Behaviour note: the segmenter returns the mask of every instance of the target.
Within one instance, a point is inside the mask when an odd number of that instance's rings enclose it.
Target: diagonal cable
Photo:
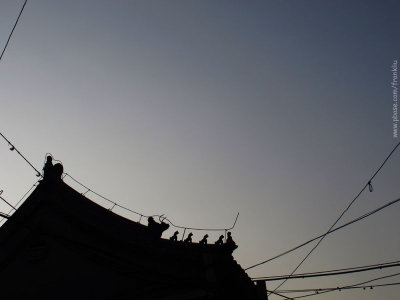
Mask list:
[[[0,56],[0,62],[7,48],[11,38],[18,23],[24,9],[26,5],[27,1],[28,0],[25,0],[25,1],[22,7],[14,25],[9,35],[6,43],[4,47]]]
[[[289,275],[289,278],[286,279],[281,283],[273,290],[275,291],[281,287],[298,269],[308,258],[330,232],[341,219],[344,215],[350,208],[353,204],[359,197],[364,191],[367,187],[371,190],[372,184],[371,186],[371,181],[373,180],[383,167],[395,151],[398,147],[399,147],[400,143],[400,141],[393,149],[385,159],[380,166],[373,175],[356,196],[348,205],[345,209],[331,226],[327,232],[323,235],[317,243],[300,262]]]
[[[333,228],[348,210],[353,203],[358,199],[361,194],[366,188],[371,186],[371,181],[373,180],[383,167],[391,156],[399,146],[400,142],[399,142],[388,155],[380,166],[367,183],[357,195],[346,208],[326,233],[313,240],[306,242],[292,249],[286,251],[276,256],[266,260],[253,265],[249,267],[245,268],[245,270],[248,270],[254,268],[271,261],[275,259],[283,256],[308,244],[310,242],[315,240],[319,238],[323,239],[323,238],[334,230]],[[313,251],[312,249],[311,252]]]

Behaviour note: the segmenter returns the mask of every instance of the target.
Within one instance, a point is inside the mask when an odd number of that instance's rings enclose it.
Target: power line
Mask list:
[[[314,277],[333,276],[369,271],[378,269],[382,269],[400,266],[400,261],[396,261],[394,262],[371,265],[359,267],[355,267],[349,268],[324,271],[308,273],[296,274],[291,276],[287,275],[276,276],[266,277],[262,277],[252,278],[252,280],[257,281],[263,280],[264,281],[273,281],[287,279],[311,278]]]
[[[321,243],[324,239],[339,221],[350,208],[353,204],[359,197],[366,188],[368,187],[371,193],[373,189],[371,182],[380,171],[394,152],[398,147],[400,145],[400,141],[388,155],[380,166],[372,176],[361,190],[356,196],[348,205],[345,209],[331,226],[327,232],[321,237],[317,243],[300,262],[294,269],[291,273],[289,277],[295,273],[298,269],[308,258],[313,252]],[[275,287],[275,291],[283,285],[289,279],[285,279],[276,289]]]
[[[185,230],[206,231],[227,231],[232,230],[235,226],[236,225],[239,214],[238,212],[235,219],[235,220],[232,226],[228,228],[205,228],[187,227],[175,224],[163,215],[150,215],[148,216],[135,211],[121,205],[107,198],[96,192],[84,185],[79,181],[74,178],[69,174],[68,173],[64,173],[64,178],[67,176],[73,180],[75,182],[83,187],[88,190],[83,194],[90,192],[114,205],[112,207],[116,206],[140,216],[140,218],[145,217],[145,218],[154,217],[159,217],[162,221],[166,221],[172,226],[176,228],[184,229]]]
[[[272,291],[268,290],[267,291],[267,292],[277,295],[285,299],[292,300],[292,298],[288,297],[277,292]]]
[[[372,282],[379,280],[388,278],[398,276],[400,275],[400,271],[399,273],[396,273],[388,275],[378,277],[371,279],[367,281],[364,281],[356,284],[350,285],[353,286],[358,286],[366,284]]]
[[[237,213],[235,220],[232,226],[228,228],[200,228],[180,226],[175,224],[163,215],[155,215],[147,216],[128,208],[121,205],[111,200],[92,190],[74,178],[68,173],[64,173],[64,178],[67,176],[87,190],[84,194],[90,192],[107,201],[114,205],[112,207],[110,210],[116,206],[121,208],[125,210],[140,216],[139,223],[142,217],[150,218],[148,217],[159,217],[161,221],[166,221],[173,227],[182,229],[186,230],[207,231],[224,231],[226,232],[233,229],[235,227],[237,220],[239,216],[239,213]],[[44,177],[25,157],[4,135],[0,131],[0,136],[11,146],[10,150],[13,151],[15,150],[37,173],[37,177]],[[27,194],[33,187],[26,193]],[[47,153],[51,156],[53,155]],[[8,203],[8,201],[7,204],[12,205]]]
[[[33,188],[37,186],[37,184],[39,181],[39,180],[35,182],[30,188],[20,199],[8,212],[7,215],[11,215],[9,214],[18,207],[19,203],[23,201],[28,194]],[[3,220],[0,220],[0,224],[2,224],[5,219],[1,219]]]
[[[270,292],[290,300],[295,299],[303,298],[311,296],[315,296],[329,292],[345,290],[356,289],[365,289],[369,288],[372,289],[376,287],[383,287],[396,285],[400,285],[400,282],[395,282],[393,283],[380,284],[372,285],[368,285],[341,287],[332,288],[318,289],[314,289],[294,290],[280,291],[280,293],[292,293],[311,292],[315,291],[314,292],[313,294],[303,295],[304,296],[299,296],[292,298],[280,294],[276,292],[270,291],[268,292]]]
[[[1,137],[11,146],[10,150],[13,151],[15,150],[31,167],[35,170],[37,174],[36,176],[38,177],[42,177],[41,173],[28,161],[25,157],[11,142],[0,132]]]
[[[292,299],[297,299],[309,297],[336,291],[351,289],[364,288],[362,289],[369,288],[387,286],[397,285],[400,284],[400,281],[399,283],[395,283],[381,284],[365,286],[365,284],[379,280],[392,277],[399,276],[400,274],[400,273],[396,273],[394,274],[379,277],[366,281],[351,285],[333,288],[317,289],[311,289],[297,290],[297,293],[298,292],[307,291],[313,291],[315,292],[310,294],[289,298]],[[279,293],[285,293],[285,290],[281,290]],[[287,291],[296,291],[296,290],[286,290]]]
[[[5,219],[11,218],[10,217],[10,215],[0,212],[0,217],[4,218]]]
[[[16,210],[16,208],[1,196],[0,197],[1,201],[2,200],[11,207],[15,210]]]
[[[353,204],[359,197],[366,188],[368,187],[370,191],[373,191],[372,185],[371,183],[372,181],[380,171],[389,159],[391,156],[399,146],[400,142],[396,144],[396,145],[382,163],[372,176],[360,191],[353,199],[344,210],[332,225],[326,233],[320,236],[320,240],[318,242],[309,252],[305,257],[296,267],[292,272],[292,276],[294,273],[304,262],[319,245],[326,236],[327,235],[331,232],[334,227],[339,221],[343,216],[350,208]],[[245,269],[246,270],[250,269],[263,264],[272,260],[273,259],[268,259],[268,260],[258,263]],[[287,251],[289,252],[281,254],[279,257],[280,257],[292,251]],[[308,243],[303,243],[305,244],[299,247],[301,247]],[[284,282],[280,284],[283,285],[285,281]]]
[[[301,276],[304,276],[318,274],[327,274],[344,271],[355,270],[363,269],[368,268],[372,268],[377,267],[377,269],[379,269],[385,266],[396,264],[400,265],[400,261],[391,261],[393,262],[389,262],[377,264],[368,265],[364,266],[336,269],[323,271],[305,273],[299,274],[294,275],[299,277],[297,278],[305,278]],[[257,280],[268,279],[272,279],[268,281],[277,280],[281,280],[283,276],[284,277],[286,277],[289,275],[281,275],[277,276],[270,276],[251,278],[254,280],[259,281]]]
[[[0,62],[5,52],[11,38],[16,27],[24,9],[26,5],[27,1],[28,0],[25,0],[25,1],[22,7],[14,25],[12,29],[12,30],[9,35],[6,43],[4,47],[0,56]]]
[[[400,198],[389,202],[382,206],[350,221],[344,224],[329,231],[328,233],[322,234],[303,243],[297,246],[279,254],[265,261],[261,262],[257,264],[244,269],[244,270],[248,270],[250,269],[266,263],[281,257],[298,249],[316,240],[317,240],[325,235],[330,234],[345,227],[350,225],[374,214],[383,209],[399,202]]]

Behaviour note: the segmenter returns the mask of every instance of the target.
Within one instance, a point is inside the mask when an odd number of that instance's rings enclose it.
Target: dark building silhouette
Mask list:
[[[162,232],[122,217],[96,204],[67,185],[49,169],[45,171],[52,176],[43,180],[21,206],[5,223],[0,229],[0,283],[3,288],[1,294],[3,299],[189,299],[267,299],[265,292],[260,292],[241,267],[237,264],[232,255],[233,248],[226,244],[220,245],[210,244],[186,243],[160,238]]]

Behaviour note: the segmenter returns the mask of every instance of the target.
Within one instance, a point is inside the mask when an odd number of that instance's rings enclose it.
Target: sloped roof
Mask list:
[[[151,234],[148,227],[120,216],[96,204],[70,187],[60,180],[43,180],[22,205],[0,229],[0,279],[14,291],[13,298],[24,297],[35,293],[43,299],[54,297],[55,292],[68,286],[79,286],[86,298],[95,295],[100,299],[223,299],[255,299],[255,287],[241,267],[232,258],[232,248],[226,246],[189,244],[161,239]],[[72,296],[65,292],[60,299]]]

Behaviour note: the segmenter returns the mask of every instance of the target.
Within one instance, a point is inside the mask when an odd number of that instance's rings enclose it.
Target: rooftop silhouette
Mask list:
[[[168,224],[156,222],[152,217],[148,217],[148,226],[124,218],[96,204],[64,183],[61,178],[62,172],[62,164],[53,165],[51,159],[47,159],[44,169],[44,178],[23,204],[4,224],[0,229],[0,275],[3,285],[8,287],[2,296],[14,299],[25,299],[29,297],[44,299],[208,299],[266,299],[257,296],[257,288],[247,275],[232,257],[233,246],[228,243],[214,244],[206,244],[206,235],[200,244],[193,242],[191,233],[186,237],[186,242],[178,241],[178,231],[169,239],[162,238],[162,232],[168,228]]]

